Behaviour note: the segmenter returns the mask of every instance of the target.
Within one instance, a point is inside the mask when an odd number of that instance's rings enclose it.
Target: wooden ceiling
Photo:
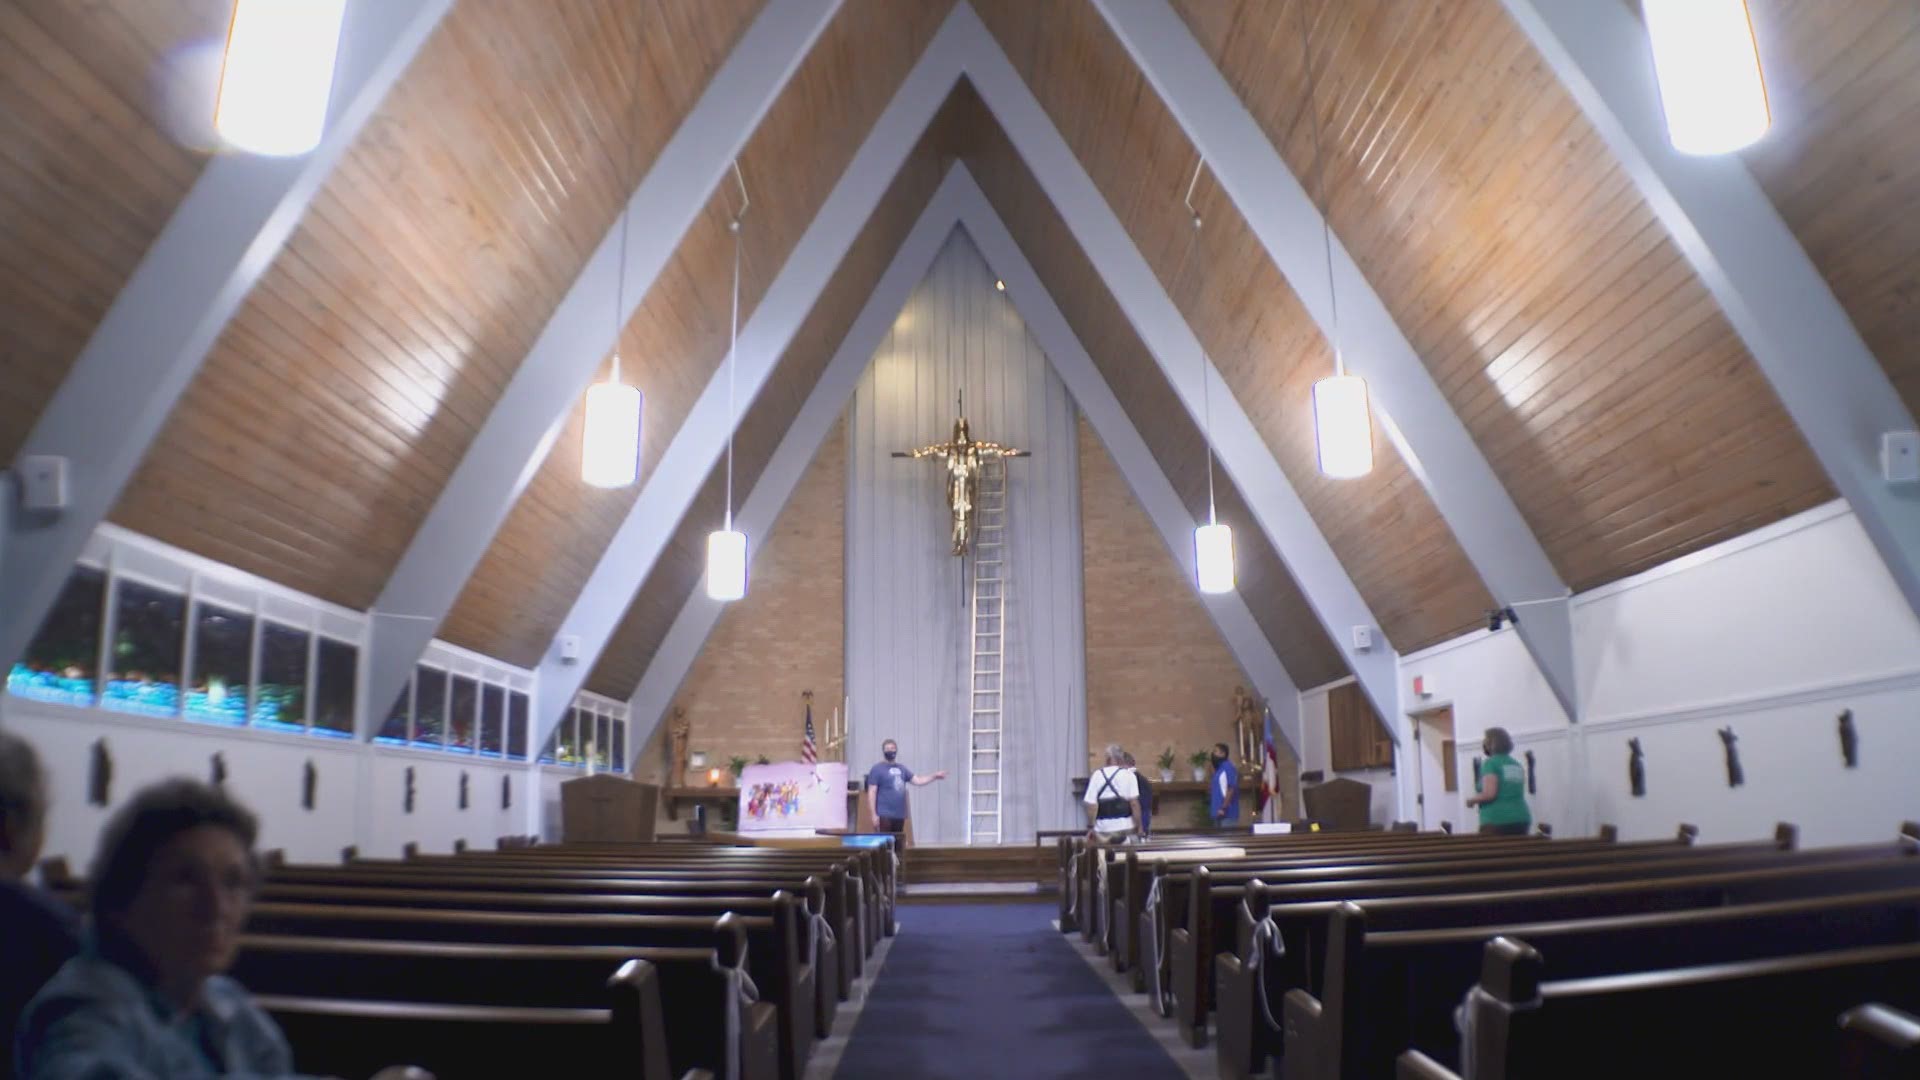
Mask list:
[[[1313,114],[1320,118],[1330,218],[1570,586],[1586,590],[1832,498],[1831,488],[1740,342],[1635,188],[1497,0],[1174,0],[1176,8],[1292,168],[1314,187]],[[531,343],[632,189],[765,0],[576,0],[557,6],[462,0],[436,31],[327,182],[304,220],[212,352],[111,517],[138,531],[353,608],[370,605]],[[1398,650],[1411,651],[1474,627],[1492,603],[1407,464],[1377,435],[1375,472],[1359,481],[1327,481],[1315,469],[1306,393],[1332,365],[1328,344],[1210,175],[1195,195],[1207,224],[1195,240],[1180,202],[1196,153],[1087,0],[973,2],[1168,289]],[[176,124],[165,86],[198,42],[219,43],[232,0],[7,0],[0,21],[0,461],[13,456],[103,313],[206,161]],[[1745,158],[1915,412],[1920,394],[1920,6],[1909,0],[1751,0],[1776,126]],[[735,488],[743,498],[951,157],[966,159],[1193,512],[1204,507],[1204,439],[1002,132],[964,85],[927,134],[743,423]],[[752,309],[954,0],[848,0],[741,154],[755,206],[747,222],[742,317]],[[577,408],[442,628],[445,639],[519,665],[536,661],[638,493],[581,486]],[[642,474],[652,469],[726,351],[729,186],[718,189],[621,335],[625,372],[647,392]],[[1242,592],[1299,684],[1344,675],[1341,658],[1228,481],[1220,503],[1240,542]],[[618,697],[630,692],[698,576],[702,535],[720,515],[716,471],[633,604],[589,686]],[[1301,27],[1314,43],[1309,95]]]
[[[170,138],[167,108],[153,89],[157,72],[189,41],[222,38],[230,0],[103,0],[82,6],[69,0],[8,0],[0,5],[0,329],[0,462],[11,462],[105,311],[200,172],[206,157]]]

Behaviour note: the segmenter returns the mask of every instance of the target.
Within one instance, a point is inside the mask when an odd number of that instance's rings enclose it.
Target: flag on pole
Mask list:
[[[815,740],[815,730],[811,712],[810,696],[805,706],[804,732],[801,753],[802,760],[809,766],[817,765],[817,754]]]
[[[1263,721],[1263,756],[1262,779],[1258,797],[1257,817],[1264,821],[1276,821],[1280,812],[1280,801],[1277,797],[1278,791],[1278,739],[1277,722],[1269,706],[1265,710]]]

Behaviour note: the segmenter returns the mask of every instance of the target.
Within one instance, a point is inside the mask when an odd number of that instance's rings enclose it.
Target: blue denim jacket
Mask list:
[[[293,1075],[292,1051],[275,1023],[236,981],[219,976],[209,979],[197,1008],[180,1014],[132,970],[108,957],[118,951],[90,941],[83,953],[66,963],[30,1004],[19,1025],[13,1055],[20,1080],[203,1080],[215,1077],[287,1077]]]

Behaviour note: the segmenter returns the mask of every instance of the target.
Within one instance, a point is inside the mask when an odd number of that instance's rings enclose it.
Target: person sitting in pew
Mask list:
[[[80,949],[80,922],[69,908],[26,881],[41,851],[48,800],[44,774],[33,748],[20,738],[0,731],[0,955],[6,958],[0,966],[0,1080],[12,1076],[10,1051],[16,1022],[33,995]]]
[[[1464,801],[1468,808],[1479,808],[1480,833],[1525,836],[1531,829],[1531,815],[1525,801],[1526,770],[1512,755],[1514,744],[1510,734],[1502,727],[1489,727],[1483,738],[1483,752],[1486,756],[1481,766],[1477,793]]]
[[[24,1080],[79,1080],[83,1078],[139,1078],[282,1077],[295,1073],[290,1047],[277,1026],[238,983],[221,975],[232,963],[259,879],[253,847],[258,833],[255,815],[217,788],[180,778],[138,792],[105,826],[90,876],[91,932],[79,955],[68,961],[34,998],[21,1019],[14,1046],[15,1069]],[[412,1070],[386,1070],[375,1080],[395,1080]]]

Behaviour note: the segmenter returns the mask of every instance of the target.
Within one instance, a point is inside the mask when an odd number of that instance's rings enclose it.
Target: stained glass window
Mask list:
[[[446,737],[447,671],[420,665],[416,671],[416,689],[412,746],[437,748],[445,744]]]
[[[390,709],[374,741],[378,743],[393,745],[405,745],[408,739],[412,704],[412,687],[410,682],[408,687],[403,687]]]
[[[77,565],[22,658],[12,666],[7,679],[7,691],[23,698],[84,706],[93,704],[96,689],[106,577],[102,570]]]
[[[625,741],[627,723],[624,719],[613,722],[611,743],[612,761],[612,770],[616,772],[625,772],[627,768]]]
[[[251,676],[254,618],[250,614],[206,603],[197,603],[194,608],[193,632],[194,640],[192,671],[189,677],[185,711],[187,718],[242,727],[247,721],[248,688]]]
[[[592,755],[594,764],[597,769],[608,769],[611,761],[612,737],[611,733],[612,719],[606,715],[598,715],[595,725],[595,734],[592,745]]]
[[[584,762],[584,749],[579,730],[579,709],[569,707],[562,725],[559,758],[560,765],[579,766]]]
[[[470,752],[475,748],[479,685],[473,678],[465,676],[453,676],[451,680],[450,706],[447,730],[447,748]]]
[[[340,738],[352,738],[354,734],[358,648],[353,644],[322,636],[318,643],[318,668],[314,682],[314,711],[312,732],[317,735]]]
[[[482,687],[479,753],[484,756],[500,757],[503,749],[505,698],[505,690],[501,686],[489,684]]]
[[[179,713],[181,668],[186,618],[186,598],[177,593],[125,579],[116,584],[114,644],[102,705],[130,713],[172,717]]]
[[[514,760],[525,760],[528,752],[528,722],[530,701],[527,694],[515,691],[509,695],[507,755]],[[551,754],[544,754],[549,761]]]
[[[307,724],[307,688],[309,661],[310,636],[307,631],[269,621],[263,623],[261,635],[260,684],[255,695],[254,722],[257,727],[273,730],[305,732]]]

